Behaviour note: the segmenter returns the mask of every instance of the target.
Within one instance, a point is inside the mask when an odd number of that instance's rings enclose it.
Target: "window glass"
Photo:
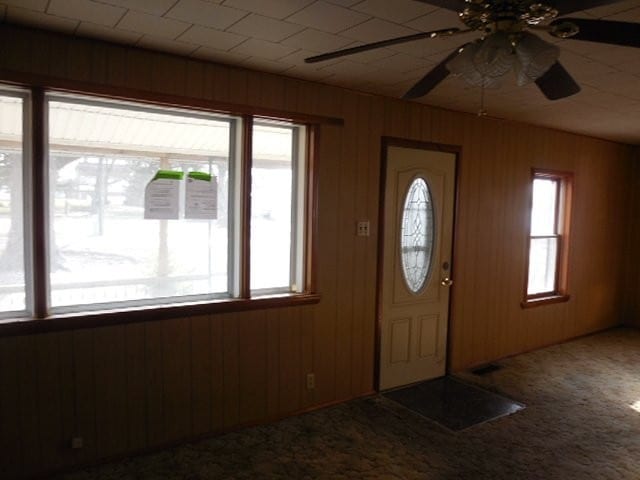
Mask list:
[[[167,110],[159,110],[121,104],[110,104],[54,97],[48,101],[49,111],[50,250],[49,255],[51,307],[124,302],[135,304],[176,297],[187,297],[208,294],[227,294],[229,290],[228,262],[230,141],[234,124],[232,119]],[[144,218],[144,195],[146,186],[159,169],[204,172],[215,176],[218,183],[218,211],[216,220],[161,220]]]
[[[295,273],[294,236],[296,229],[295,213],[294,156],[298,157],[296,137],[299,130],[291,126],[262,123],[255,123],[253,130],[253,145],[251,203],[251,260],[250,281],[252,290],[290,290],[294,282],[292,277]]]
[[[533,180],[533,200],[531,218],[531,235],[535,236],[542,235],[550,235],[555,234],[556,224],[556,217],[557,193],[558,181],[550,179],[542,179],[538,178]]]
[[[9,96],[0,94],[0,315],[9,312],[24,311],[27,307],[25,285],[25,253],[23,194],[23,102],[22,98]]]
[[[412,292],[416,293],[422,289],[430,271],[433,247],[434,233],[434,215],[430,192],[427,184],[423,178],[416,178],[411,184],[405,197],[400,237],[403,274],[407,285]]]
[[[527,295],[532,295],[549,292],[554,292],[556,284],[556,271],[558,248],[558,238],[531,238],[529,261],[529,274]]]

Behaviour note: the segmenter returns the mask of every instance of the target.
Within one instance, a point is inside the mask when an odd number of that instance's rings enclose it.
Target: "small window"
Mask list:
[[[524,305],[528,306],[543,303],[568,300],[567,287],[567,269],[570,208],[572,181],[572,174],[534,170],[532,184],[531,221],[530,226],[526,289]]]
[[[304,192],[304,159],[305,127],[283,123],[255,121],[253,127],[251,206],[251,289],[253,293],[268,294],[282,292],[299,292],[303,285],[301,268],[303,263],[299,255],[300,249],[296,246],[302,244],[303,236],[305,197]]]

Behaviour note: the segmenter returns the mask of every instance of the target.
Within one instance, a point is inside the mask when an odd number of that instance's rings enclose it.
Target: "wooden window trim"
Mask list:
[[[54,331],[212,314],[305,305],[318,303],[322,297],[316,292],[317,262],[318,191],[317,166],[319,125],[324,124],[343,125],[342,119],[268,110],[184,97],[155,94],[127,89],[117,89],[73,82],[53,81],[44,77],[13,75],[0,70],[0,81],[9,85],[15,85],[30,92],[31,112],[30,122],[31,134],[30,138],[32,195],[33,208],[32,221],[33,232],[31,246],[33,258],[32,276],[34,299],[32,316],[0,319],[0,337]],[[123,308],[54,314],[48,314],[47,295],[47,221],[45,197],[46,171],[46,93],[68,93],[120,101],[126,101],[170,108],[179,108],[241,116],[244,124],[242,173],[251,172],[251,136],[247,134],[255,118],[275,119],[305,125],[307,132],[306,170],[305,181],[307,187],[304,232],[305,237],[304,292],[251,297],[249,271],[250,242],[249,236],[251,176],[244,175],[242,182],[243,193],[242,204],[243,239],[238,247],[242,250],[240,278],[240,290],[238,298],[230,298]]]
[[[568,265],[572,201],[573,191],[573,173],[569,172],[532,168],[531,173],[529,204],[529,229],[527,237],[525,278],[521,308],[528,308],[570,301],[568,290]],[[557,238],[557,253],[554,290],[528,295],[529,267],[531,243],[533,238]],[[555,218],[555,233],[550,235],[531,235],[531,215],[533,204],[533,183],[534,179],[549,179],[557,182],[557,196]]]

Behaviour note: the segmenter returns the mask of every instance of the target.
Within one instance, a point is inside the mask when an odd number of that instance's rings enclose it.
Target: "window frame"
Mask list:
[[[555,303],[565,302],[571,299],[568,290],[568,266],[572,199],[574,174],[570,172],[533,168],[531,172],[531,179],[529,183],[529,209],[527,243],[525,260],[526,258],[523,298],[521,306],[526,308]],[[553,288],[548,291],[529,294],[530,255],[532,242],[536,239],[544,239],[552,238],[556,240],[556,257]],[[556,194],[554,228],[554,233],[543,235],[532,235],[533,187],[534,181],[539,179],[555,181],[556,185]]]
[[[128,89],[69,84],[69,82],[49,82],[44,85],[30,81],[1,80],[0,89],[15,92],[26,97],[23,136],[24,140],[23,181],[27,187],[24,192],[24,221],[29,234],[25,241],[26,294],[33,299],[25,312],[11,312],[9,317],[0,316],[0,335],[11,335],[170,318],[311,304],[319,302],[320,297],[316,290],[317,222],[317,173],[314,167],[318,153],[318,135],[321,124],[343,125],[343,119],[268,110],[189,97],[148,93]],[[238,264],[238,280],[232,291],[233,298],[214,298],[203,300],[121,307],[117,305],[104,310],[90,310],[52,312],[48,302],[48,211],[47,110],[47,96],[63,97],[69,95],[89,97],[96,102],[121,102],[154,108],[236,116],[243,119],[235,148],[241,147],[237,170],[242,176],[239,182],[239,225],[233,227],[238,243],[234,243]],[[305,200],[301,233],[302,285],[294,292],[263,294],[258,291],[253,297],[249,286],[250,260],[251,130],[253,119],[294,123],[305,128],[304,177],[300,181],[305,190],[300,197]]]

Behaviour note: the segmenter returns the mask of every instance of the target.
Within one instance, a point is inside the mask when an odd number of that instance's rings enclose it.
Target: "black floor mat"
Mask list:
[[[503,416],[511,414],[523,408],[524,405],[499,395],[465,383],[452,377],[447,376],[441,378],[382,393],[386,397],[395,401],[419,414],[435,421],[450,430],[457,431]]]

